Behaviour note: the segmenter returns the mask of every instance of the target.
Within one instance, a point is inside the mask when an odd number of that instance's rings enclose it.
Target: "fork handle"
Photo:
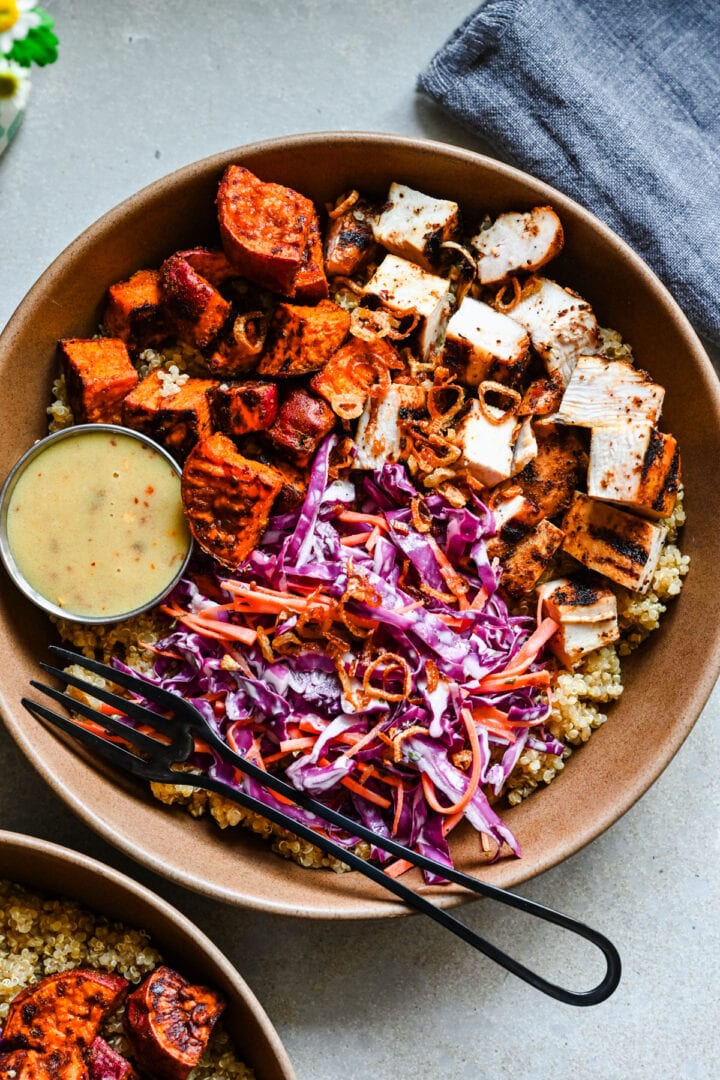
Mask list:
[[[568,1004],[583,1006],[598,1004],[608,998],[617,987],[621,974],[621,961],[616,948],[604,935],[569,916],[451,868],[447,868],[397,844],[417,866],[430,864],[435,871],[477,893],[487,896],[568,930],[588,940],[601,951],[606,961],[606,971],[602,980],[592,989],[584,992],[571,991],[547,980],[476,933],[452,915],[399,881],[387,875],[383,869],[363,859],[301,822],[220,780],[205,774],[192,774],[192,784],[218,793],[303,838],[367,877],[418,911],[426,915],[508,971],[549,996]]]

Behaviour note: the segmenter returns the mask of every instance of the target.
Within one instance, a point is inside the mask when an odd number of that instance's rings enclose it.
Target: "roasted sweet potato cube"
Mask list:
[[[139,270],[128,280],[111,285],[108,291],[108,301],[103,318],[103,324],[108,334],[124,341],[130,350],[135,352],[160,343],[168,337],[169,329],[163,312],[159,270]]]
[[[233,384],[219,384],[207,392],[213,429],[232,436],[237,436],[269,429],[275,420],[278,409],[278,394],[276,384],[258,381]]]
[[[328,284],[324,266],[322,242],[318,215],[314,214],[311,222],[307,241],[304,249],[300,267],[294,279],[289,295],[297,302],[307,304],[313,304],[328,297]]]
[[[273,508],[273,514],[284,514],[298,507],[304,499],[307,490],[308,480],[307,471],[298,468],[285,461],[278,460],[274,462],[274,468],[281,474],[283,481],[283,486],[276,498]]]
[[[89,1046],[97,1035],[103,1021],[123,1000],[129,984],[123,977],[92,969],[76,969],[67,972],[52,974],[22,991],[11,1001],[3,1033],[3,1040],[20,1047],[48,1051],[72,1043],[82,1048]]]
[[[326,402],[312,395],[302,388],[294,389],[281,406],[276,421],[267,434],[278,450],[290,457],[292,461],[301,466],[308,464],[322,440],[334,427],[336,420],[335,414]]]
[[[86,1056],[90,1076],[90,1080],[138,1080],[137,1074],[128,1060],[115,1050],[102,1037],[97,1037],[88,1049]]]
[[[219,334],[230,315],[231,305],[210,282],[194,269],[184,256],[175,254],[164,262],[160,271],[163,303],[168,319],[181,340],[199,349],[206,348]]]
[[[89,1073],[81,1050],[76,1046],[71,1045],[63,1048],[57,1048],[47,1051],[28,1049],[18,1049],[0,1053],[0,1077],[5,1078],[13,1077],[17,1080],[93,1080]]]
[[[58,351],[62,369],[65,376],[68,400],[76,422],[119,423],[122,413],[122,401],[138,384],[138,374],[131,361],[125,343],[117,338],[99,338],[95,339],[64,339],[59,342]]]
[[[214,380],[195,378],[189,378],[181,385],[169,378],[159,371],[154,371],[138,384],[134,391],[126,397],[123,406],[123,422],[126,426],[142,432],[161,443],[181,461],[197,440],[207,437],[212,431],[207,392],[218,385]]]
[[[268,325],[268,319],[262,310],[241,313],[229,321],[225,329],[206,356],[206,366],[211,373],[223,379],[231,379],[253,371],[257,367],[258,358],[264,347]]]
[[[232,441],[220,432],[200,441],[190,453],[184,467],[181,487],[183,504],[191,533],[201,548],[225,566],[234,569],[246,558],[258,543],[265,529],[273,503],[283,486],[283,478],[274,468],[246,458],[238,453]]]
[[[224,251],[202,247],[185,250],[177,253],[179,257],[183,258],[196,272],[217,288],[229,280],[238,276],[238,272],[225,255]]]
[[[350,314],[329,300],[323,300],[315,306],[294,305],[287,303],[278,304],[271,319],[263,355],[258,367],[259,374],[277,376],[296,376],[319,370],[342,344],[350,328]]]
[[[263,181],[243,166],[232,165],[227,168],[220,184],[217,198],[219,226],[223,247],[230,261],[242,276],[273,291],[287,294],[292,288],[294,280],[301,266],[311,224],[315,211],[311,200],[286,186]]]
[[[381,382],[382,378],[388,371],[402,367],[398,354],[392,345],[379,337],[371,341],[351,336],[346,344],[336,351],[321,370],[311,380],[311,387],[329,403],[335,413],[343,419],[355,419],[362,414],[371,387]]]
[[[214,1026],[224,1010],[225,1004],[218,994],[205,987],[191,984],[178,973],[167,966],[160,966],[128,998],[125,1016],[126,1031],[135,1050],[143,1072],[161,1080],[184,1080],[198,1063],[208,1042]]]
[[[331,219],[326,233],[325,250],[325,269],[329,276],[352,276],[365,267],[381,250],[380,246],[375,242],[372,225],[375,213],[371,205],[361,197],[342,213]]]

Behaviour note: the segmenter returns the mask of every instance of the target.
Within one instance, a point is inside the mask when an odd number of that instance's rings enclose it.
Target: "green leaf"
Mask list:
[[[54,20],[50,14],[41,8],[32,8],[40,17],[40,25],[29,30],[25,38],[14,42],[11,50],[7,55],[9,59],[14,61],[25,67],[30,67],[32,63],[42,66],[53,63],[58,59],[58,39],[53,31],[54,25]]]

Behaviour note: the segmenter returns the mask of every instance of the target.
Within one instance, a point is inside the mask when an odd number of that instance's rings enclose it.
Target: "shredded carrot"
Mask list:
[[[280,750],[286,753],[289,752],[306,749],[314,746],[318,736],[308,736],[306,737],[294,738],[286,740],[280,742],[279,746]]]
[[[175,605],[166,604],[161,606],[161,610],[170,615],[185,626],[201,635],[222,641],[228,640],[237,641],[247,645],[254,644],[257,636],[254,630],[210,618],[203,617],[199,614],[193,614],[185,612]]]
[[[364,545],[373,534],[372,530],[369,532],[357,533],[341,537],[340,542],[343,546],[352,547]]]
[[[400,819],[402,814],[404,798],[404,786],[400,785],[397,789],[396,796],[396,804],[391,831],[391,835],[395,836],[398,830]]]
[[[349,750],[345,751],[345,756],[350,758],[370,743],[378,734],[382,725],[387,721],[384,715],[383,718],[368,731],[365,735],[360,737],[358,741],[354,743]]]
[[[490,722],[498,726],[504,726],[512,730],[516,728],[527,728],[541,724],[545,722],[545,718],[541,718],[534,720],[518,720],[510,721],[506,713],[491,706],[475,706],[472,711],[474,720],[483,724]]]
[[[365,798],[371,802],[386,809],[391,807],[391,801],[383,797],[368,789],[351,778],[346,776],[341,779],[340,783],[347,788],[356,794]]]
[[[375,526],[369,535],[366,542],[366,546],[369,552],[372,553],[376,545],[382,534],[379,528]]]
[[[349,510],[344,510],[337,514],[337,519],[342,522],[372,525],[386,532],[389,532],[389,526],[385,518],[378,515],[366,514]]]
[[[316,717],[311,718],[313,719],[306,718],[300,721],[298,725],[299,731],[311,734],[320,734],[324,728],[328,726],[329,722]]]
[[[539,623],[536,629],[511,660],[504,672],[499,674],[519,674],[525,672],[530,665],[536,658],[541,649],[558,628],[559,623],[548,617]]]
[[[426,800],[433,810],[444,815],[455,815],[463,812],[474,796],[479,785],[482,768],[482,761],[478,736],[472,714],[469,709],[463,708],[461,712],[472,753],[472,764],[466,789],[462,796],[452,805],[445,807],[438,802],[433,785],[426,773],[421,773],[421,780]]]
[[[262,770],[267,772],[265,762],[260,751],[260,737],[255,737],[249,749],[243,754],[239,748],[234,736],[234,731],[235,723],[228,728],[227,735],[227,741],[231,748],[237,753],[244,757],[249,761],[258,765]],[[277,802],[286,805],[294,805],[293,800],[286,797],[268,788],[267,790]]]
[[[432,535],[428,534],[426,539],[434,555],[444,581],[457,600],[460,609],[466,609],[470,606],[466,595],[468,586],[461,574],[457,571]]]
[[[522,674],[509,673],[506,671],[490,675],[481,680],[477,688],[478,692],[501,692],[525,686],[531,686],[546,687],[550,685],[551,676],[549,671],[544,670]]]
[[[488,597],[488,593],[484,586],[477,592],[477,593],[470,605],[471,610],[482,611],[487,603]]]

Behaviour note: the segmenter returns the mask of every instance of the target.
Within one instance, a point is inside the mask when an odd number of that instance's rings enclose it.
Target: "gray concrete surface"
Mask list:
[[[574,1010],[536,994],[428,923],[413,919],[358,924],[296,921],[233,910],[174,887],[131,863],[81,825],[47,789],[0,730],[0,826],[50,838],[103,859],[147,883],[197,921],[239,967],[277,1025],[302,1080],[433,1077],[439,1080],[564,1080],[570,1078],[597,1080],[708,1080],[718,1073],[718,723],[720,696],[717,689],[694,731],[663,776],[637,805],[606,834],[571,860],[523,887],[526,895],[582,917],[613,936],[624,959],[624,978],[614,998],[596,1009]],[[472,5],[472,0],[399,0],[394,4],[371,0],[352,6],[332,0],[216,0],[211,4],[149,0],[112,3],[96,0],[45,1],[56,17],[63,50],[57,67],[36,72],[28,114],[15,143],[0,161],[0,326],[52,258],[97,216],[134,191],[170,170],[221,149],[266,137],[311,130],[362,129],[421,135],[484,149],[413,91],[416,74]],[[559,933],[529,932],[523,920],[484,903],[465,909],[467,921],[492,939],[582,989],[598,974],[584,947],[564,943]]]

